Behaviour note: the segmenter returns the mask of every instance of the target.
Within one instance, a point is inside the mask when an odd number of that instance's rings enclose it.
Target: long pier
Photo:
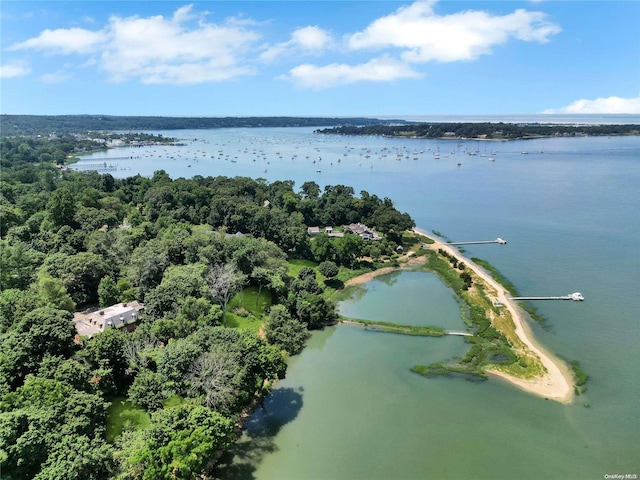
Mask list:
[[[508,299],[517,301],[534,300],[565,300],[584,301],[584,298],[580,292],[574,292],[576,293],[569,294],[565,296],[545,296],[533,297],[535,296],[527,297],[511,297]]]
[[[454,242],[448,242],[447,245],[461,245],[482,244],[507,244],[507,241],[501,238],[498,238],[494,240],[484,241],[476,241]]]

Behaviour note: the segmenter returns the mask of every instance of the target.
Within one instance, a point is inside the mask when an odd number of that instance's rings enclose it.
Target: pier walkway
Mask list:
[[[580,292],[574,292],[576,293],[569,294],[565,296],[545,296],[533,297],[535,296],[527,297],[509,297],[510,300],[520,301],[529,300],[567,300],[582,301],[585,299]]]
[[[450,245],[456,245],[454,246],[461,245],[482,244],[507,244],[507,241],[501,238],[496,238],[498,239],[487,241],[476,241],[454,242],[448,242],[445,244]]]

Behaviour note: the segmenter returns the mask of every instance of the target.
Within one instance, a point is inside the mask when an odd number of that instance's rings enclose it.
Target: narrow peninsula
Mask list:
[[[480,266],[451,246],[416,228],[412,232],[423,240],[419,249],[407,255],[408,259],[398,268],[424,269],[436,272],[448,286],[452,287],[463,303],[468,317],[467,324],[474,331],[464,338],[472,345],[467,355],[456,364],[438,363],[426,366],[419,365],[412,368],[414,372],[428,376],[441,374],[458,373],[485,378],[490,377],[499,378],[537,396],[563,403],[569,403],[573,400],[575,380],[569,367],[536,342],[519,305],[511,299],[509,291]],[[343,319],[345,323],[359,323],[371,330],[388,333],[429,336],[441,336],[448,333],[436,327],[413,327],[393,323]],[[387,267],[345,281],[345,287],[364,283],[379,275],[389,273],[397,268]]]

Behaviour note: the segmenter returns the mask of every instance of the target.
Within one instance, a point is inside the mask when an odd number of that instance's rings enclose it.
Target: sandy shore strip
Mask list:
[[[458,250],[447,244],[439,241],[420,229],[415,228],[414,232],[434,241],[428,248],[435,250],[442,249],[455,257],[469,268],[480,278],[497,292],[495,295],[489,295],[493,302],[499,301],[508,309],[515,324],[515,333],[531,352],[539,358],[546,371],[542,376],[534,379],[526,379],[514,377],[503,372],[493,369],[486,371],[487,373],[501,378],[513,384],[526,391],[539,396],[564,403],[570,403],[574,396],[573,384],[573,375],[566,364],[548,352],[536,342],[530,329],[522,315],[521,311],[515,302],[509,299],[509,294],[504,287],[495,280],[492,276],[479,266],[461,254]]]
[[[368,272],[349,279],[344,283],[344,288],[345,288],[366,283],[370,281],[376,277],[396,271],[406,269],[414,265],[424,263],[426,259],[425,255],[420,257],[415,257],[404,261],[397,267],[386,267]]]
[[[345,288],[366,283],[372,280],[376,277],[382,275],[393,272],[399,269],[401,267],[387,267],[371,271],[351,278],[347,280],[344,284],[344,288]]]

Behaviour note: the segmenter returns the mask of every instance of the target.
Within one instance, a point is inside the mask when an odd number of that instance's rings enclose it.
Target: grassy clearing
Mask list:
[[[125,427],[137,430],[147,428],[151,426],[151,422],[149,414],[141,407],[129,401],[122,397],[116,397],[112,402],[108,410],[106,429],[106,437],[108,442],[112,442],[121,434]]]
[[[227,326],[244,330],[249,330],[254,332],[258,332],[263,322],[263,317],[270,307],[272,303],[272,298],[271,293],[267,289],[263,288],[258,298],[259,287],[255,286],[251,286],[246,288],[231,299],[227,307]]]
[[[289,266],[288,275],[296,279],[301,269],[306,267],[314,269],[316,272],[316,278],[318,283],[322,283],[326,278],[317,270],[318,264],[310,260],[302,259],[294,259],[286,261]]]

